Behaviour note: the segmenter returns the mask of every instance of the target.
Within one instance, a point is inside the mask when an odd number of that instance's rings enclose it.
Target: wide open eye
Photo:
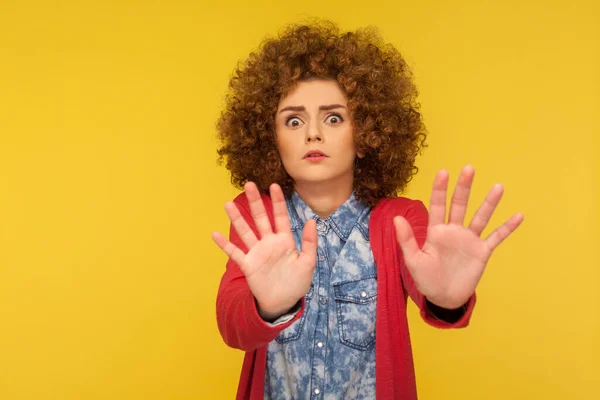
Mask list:
[[[285,124],[288,127],[293,128],[297,128],[301,126],[303,122],[302,121],[299,117],[295,116],[291,116],[287,118]]]
[[[338,114],[334,113],[329,115],[328,115],[325,121],[327,121],[325,122],[332,125],[336,125],[339,124],[345,120]]]

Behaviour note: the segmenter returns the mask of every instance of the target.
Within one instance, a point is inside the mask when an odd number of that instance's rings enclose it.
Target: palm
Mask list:
[[[245,187],[253,219],[260,238],[256,236],[234,203],[226,204],[226,210],[237,235],[249,251],[245,252],[217,232],[213,233],[213,239],[226,254],[237,263],[246,278],[249,287],[259,306],[259,312],[269,318],[282,314],[298,302],[309,289],[316,263],[317,238],[315,220],[310,220],[304,227],[302,239],[302,252],[297,251],[294,238],[292,234],[287,209],[281,188],[275,184],[271,186],[275,231],[273,230],[256,185],[248,182]]]
[[[466,302],[475,290],[490,257],[495,248],[516,229],[522,220],[522,214],[516,214],[486,239],[480,237],[502,195],[502,187],[498,185],[492,188],[485,201],[475,215],[469,227],[462,226],[464,218],[474,172],[470,167],[465,167],[454,192],[448,223],[445,223],[447,176],[444,172],[437,175],[432,194],[430,216],[425,243],[419,250],[410,225],[401,217],[395,219],[398,240],[402,248],[406,265],[419,291],[435,304],[447,308],[458,308]]]
[[[448,298],[467,298],[473,293],[491,253],[488,245],[467,228],[455,225],[443,225],[432,228],[428,233],[427,240],[421,251],[406,262],[411,264],[411,269],[415,271],[413,275],[418,288],[421,293],[438,293]]]
[[[308,291],[313,274],[308,257],[301,257],[297,251],[292,234],[288,233],[279,233],[263,236],[259,242],[246,254],[241,265],[249,286],[260,304],[266,309],[277,308],[277,304],[290,303],[294,304]]]

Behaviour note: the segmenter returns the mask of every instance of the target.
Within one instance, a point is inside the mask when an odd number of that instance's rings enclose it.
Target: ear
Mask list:
[[[357,157],[361,159],[365,157],[365,155],[361,152],[357,152]]]

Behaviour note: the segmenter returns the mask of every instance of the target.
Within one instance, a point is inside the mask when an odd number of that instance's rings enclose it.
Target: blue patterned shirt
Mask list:
[[[369,221],[371,209],[358,201],[353,193],[346,202],[325,220],[321,220],[306,204],[295,191],[286,201],[292,229],[298,251],[301,251],[301,240],[303,225],[310,219],[316,219],[318,238],[317,264],[309,292],[305,295],[306,307],[302,317],[280,333],[268,346],[265,379],[265,399],[375,399],[375,328],[377,289],[376,267],[369,242]],[[288,315],[274,323],[279,323],[292,317]]]

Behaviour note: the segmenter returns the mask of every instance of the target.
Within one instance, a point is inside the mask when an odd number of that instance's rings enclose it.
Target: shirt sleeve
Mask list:
[[[285,314],[279,317],[273,321],[272,322],[266,321],[267,324],[271,326],[277,326],[285,323],[292,320],[297,315],[300,310],[302,306],[302,302],[301,300],[291,309]]]

